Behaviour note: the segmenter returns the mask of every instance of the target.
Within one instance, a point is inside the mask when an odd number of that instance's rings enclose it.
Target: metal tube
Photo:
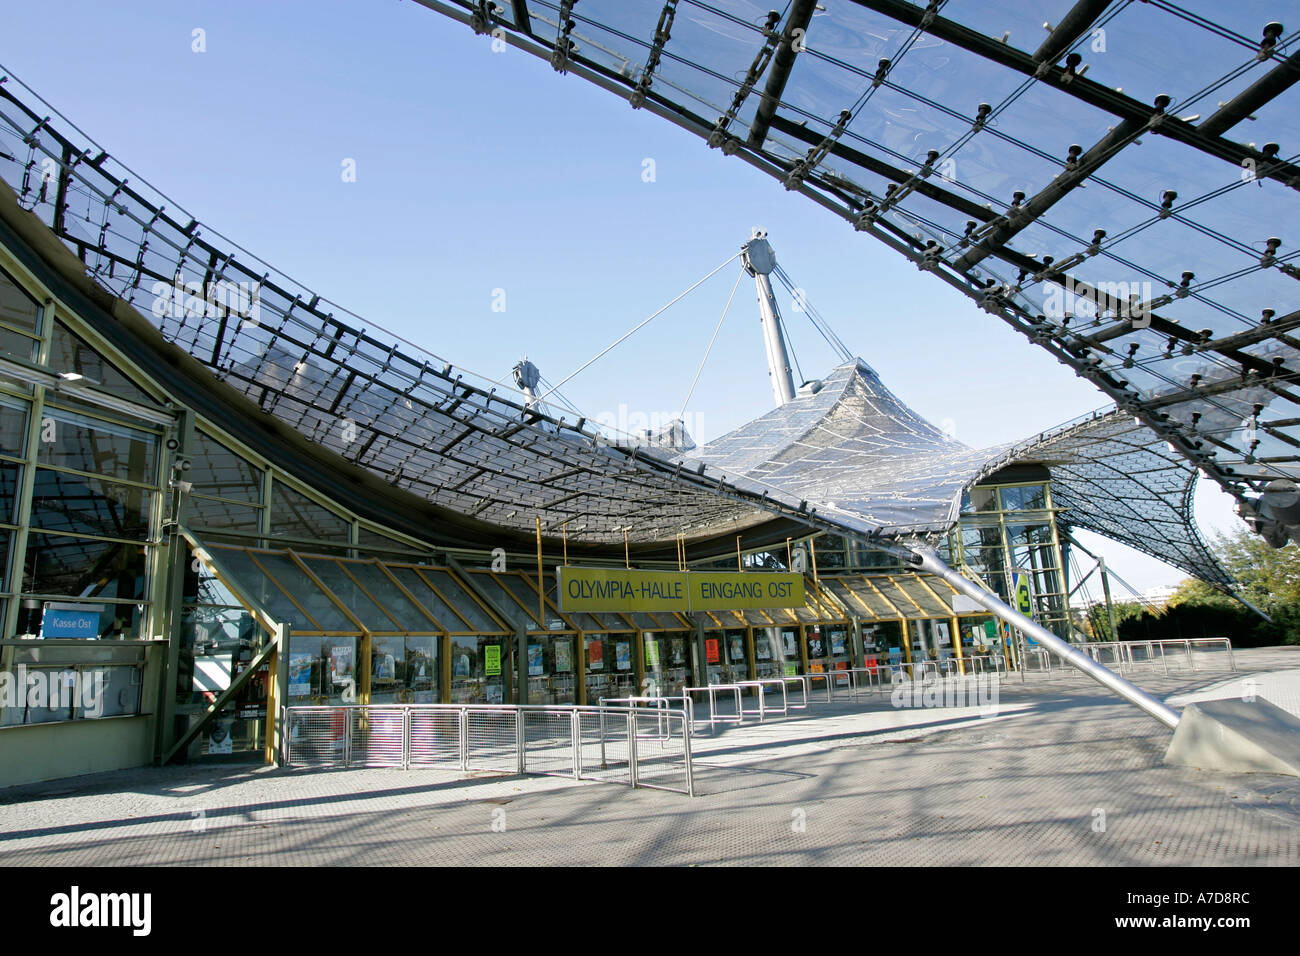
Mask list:
[[[932,550],[913,548],[913,562],[923,569],[944,579],[947,583],[976,601],[1004,622],[1028,635],[1063,660],[1172,729],[1177,727],[1180,718],[1178,713],[1164,703],[1113,672],[1097,663],[1057,636],[1020,613],[947,566]]]

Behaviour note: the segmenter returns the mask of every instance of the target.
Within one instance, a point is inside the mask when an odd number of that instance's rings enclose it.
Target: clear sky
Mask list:
[[[194,216],[323,296],[467,369],[504,381],[524,353],[556,383],[736,252],[754,226],[766,227],[781,264],[852,351],[866,359],[904,402],[975,447],[1022,439],[1105,404],[1105,396],[961,294],[748,165],[710,150],[697,138],[517,49],[498,52],[464,26],[404,0],[130,0],[46,0],[7,6],[3,64],[126,165]],[[641,414],[669,419],[680,409],[739,270],[734,263],[561,390],[589,417]],[[752,282],[744,280],[687,412],[694,438],[705,442],[766,411],[772,402]],[[1180,581],[1184,574],[1104,539],[1085,536],[1117,572],[1139,589]],[[796,356],[807,378],[824,374],[836,359],[809,323],[780,295]],[[1206,530],[1238,524],[1226,495],[1202,487],[1197,505]]]

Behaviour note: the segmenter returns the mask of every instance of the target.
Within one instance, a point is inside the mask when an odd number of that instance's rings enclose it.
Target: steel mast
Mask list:
[[[795,397],[795,389],[790,362],[780,322],[779,312],[768,276],[776,267],[775,255],[766,238],[766,230],[755,230],[754,235],[742,247],[742,261],[745,269],[755,280],[770,376],[776,405],[784,405]]]

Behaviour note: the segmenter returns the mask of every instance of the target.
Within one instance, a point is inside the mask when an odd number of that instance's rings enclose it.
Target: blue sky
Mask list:
[[[1105,404],[1104,396],[965,297],[741,161],[710,150],[699,139],[517,49],[497,53],[467,28],[403,0],[231,0],[227,2],[46,0],[7,8],[4,64],[122,162],[202,221],[320,294],[472,371],[503,380],[525,352],[551,381],[560,380],[733,254],[755,225],[766,228],[782,265],[853,352],[865,358],[905,402],[973,447],[1021,439]],[[562,389],[590,417],[627,411],[669,417],[680,408],[740,267],[733,264]],[[752,281],[744,280],[687,412],[697,440],[708,440],[760,414],[772,405]],[[1087,538],[1119,573],[1139,588],[1180,581],[1184,574],[1103,539]],[[796,354],[807,377],[825,373],[835,359],[810,324],[780,297]],[[1203,488],[1198,507],[1206,530],[1234,524],[1227,496]],[[495,290],[504,290],[505,312],[493,310]],[[202,30],[206,52],[194,52],[194,30]],[[355,183],[341,175],[347,160],[355,162]]]

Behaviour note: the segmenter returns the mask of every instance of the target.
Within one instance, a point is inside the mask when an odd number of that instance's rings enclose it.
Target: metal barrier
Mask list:
[[[1226,658],[1227,669],[1235,673],[1236,669],[1230,638],[1194,638],[1158,640],[1091,643],[1076,645],[1094,661],[1123,673],[1134,671],[1141,665],[1169,676],[1173,667],[1193,672],[1203,668],[1206,658]],[[1052,677],[1052,668],[1050,658],[1044,666],[1022,668],[1022,674],[1042,673]],[[1051,657],[1043,648],[1028,648],[1026,653]],[[1078,672],[1066,672],[1063,676],[1072,677]]]
[[[694,794],[690,738],[694,704],[682,696],[683,708],[675,711],[667,698],[657,698],[649,708],[638,697],[619,707],[586,707],[551,705],[353,705],[293,706],[283,709],[282,763],[286,766],[317,767],[439,767],[467,772],[476,770],[557,775],[614,782]]]
[[[712,684],[701,687],[683,687],[683,694],[689,697],[693,693],[707,693],[709,702],[709,715],[707,723],[711,731],[715,723],[743,723],[741,698],[742,688],[736,684]],[[717,709],[716,694],[723,691],[734,693],[736,705],[736,713],[732,715],[718,714]]]

